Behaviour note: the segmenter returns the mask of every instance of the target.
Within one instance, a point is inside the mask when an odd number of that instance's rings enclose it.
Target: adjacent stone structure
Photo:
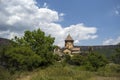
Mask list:
[[[90,53],[90,51],[94,51],[99,50],[97,51],[104,50],[108,50],[109,49],[114,50],[118,48],[120,48],[120,45],[105,45],[91,46],[76,46],[74,45],[74,41],[69,33],[65,40],[65,46],[63,48],[59,48],[61,47],[55,49],[54,52],[55,53],[61,56],[65,54],[73,55],[77,54],[81,54]]]
[[[80,53],[80,47],[74,47],[74,41],[70,35],[70,33],[65,40],[65,47],[63,48],[63,52],[67,54],[74,54],[72,53],[76,54],[74,53]]]

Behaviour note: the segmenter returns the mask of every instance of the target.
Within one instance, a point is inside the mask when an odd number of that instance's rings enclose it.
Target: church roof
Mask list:
[[[70,33],[65,40],[73,40],[71,36],[70,37]]]

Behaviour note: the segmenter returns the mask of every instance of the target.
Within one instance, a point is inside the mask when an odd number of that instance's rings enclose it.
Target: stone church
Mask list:
[[[69,33],[65,40],[65,45],[63,49],[63,53],[73,55],[71,54],[80,53],[80,47],[75,47],[74,45],[74,41]]]
[[[60,55],[61,56],[65,54],[73,55],[76,54],[82,54],[85,55],[83,54],[88,53],[91,51],[89,50],[96,51],[106,50],[106,54],[109,53],[109,50],[114,50],[118,48],[120,48],[120,45],[104,45],[90,46],[76,46],[74,45],[74,41],[70,34],[69,33],[65,40],[65,46],[62,48],[59,47],[54,49],[54,53]]]

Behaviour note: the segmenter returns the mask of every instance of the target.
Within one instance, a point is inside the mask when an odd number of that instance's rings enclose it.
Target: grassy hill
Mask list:
[[[32,72],[26,72],[26,75],[25,72],[23,76],[23,74],[19,75],[20,77],[16,79],[19,80],[120,80],[120,74],[118,73],[112,72],[112,73],[110,72],[111,68],[110,67],[109,69],[107,65],[107,69],[103,71],[102,69],[96,72],[85,71],[83,68],[83,66],[79,66],[67,65],[69,64],[64,65],[61,63],[57,63],[57,64],[49,66],[49,67],[44,68],[40,69],[42,68],[37,69]],[[113,67],[117,66],[116,64],[115,66],[111,66]]]
[[[8,72],[6,68],[4,70],[4,67],[0,67],[0,80],[13,80],[11,79],[16,80],[120,80],[120,65],[114,64],[108,64],[104,67],[100,67],[99,70],[95,71],[92,71],[86,70],[84,65],[77,66],[75,65],[71,65],[67,63],[60,61],[62,62],[56,62],[52,64],[54,65],[50,65],[46,67],[45,66],[37,68],[32,71],[28,72],[30,71],[19,71],[13,72],[16,74],[10,75],[12,74]],[[116,46],[100,46],[96,47],[97,46],[93,47],[97,49],[94,49],[95,52],[109,56],[114,53],[115,53]],[[0,48],[3,48],[3,46],[5,46],[4,48],[8,47],[7,46],[11,44],[11,41],[7,39],[1,38],[0,39]],[[22,50],[21,48],[20,51]]]

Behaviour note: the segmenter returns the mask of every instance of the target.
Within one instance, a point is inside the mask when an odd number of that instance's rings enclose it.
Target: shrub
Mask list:
[[[64,61],[68,63],[70,63],[71,57],[69,54],[65,54],[64,57]]]
[[[115,64],[111,63],[107,65],[103,68],[105,68],[104,71],[111,73],[115,72],[116,73],[120,73],[120,65]]]
[[[112,62],[117,63],[115,64],[120,64],[120,49],[116,49],[116,52],[118,53],[113,54],[111,58]]]
[[[104,67],[99,68],[98,71],[98,75],[105,76],[117,76],[115,77],[120,76],[120,65],[112,63],[110,63],[108,64]]]
[[[60,61],[61,59],[61,58],[58,54],[54,54],[54,58],[56,61]]]
[[[92,53],[88,55],[87,59],[85,64],[88,70],[95,71],[96,71],[101,67],[105,66],[108,62],[105,56],[95,53]]]
[[[0,80],[11,80],[11,77],[9,72],[2,67],[0,65]]]
[[[85,57],[84,57],[81,55],[73,55],[75,56],[71,57],[70,64],[77,65],[83,65],[85,61]]]
[[[33,52],[29,47],[16,47],[14,48],[10,48],[10,49],[6,51],[5,55],[6,59],[5,63],[8,68],[12,70],[14,69],[15,70],[32,70],[34,68],[38,67],[39,65],[42,61],[41,57]]]

